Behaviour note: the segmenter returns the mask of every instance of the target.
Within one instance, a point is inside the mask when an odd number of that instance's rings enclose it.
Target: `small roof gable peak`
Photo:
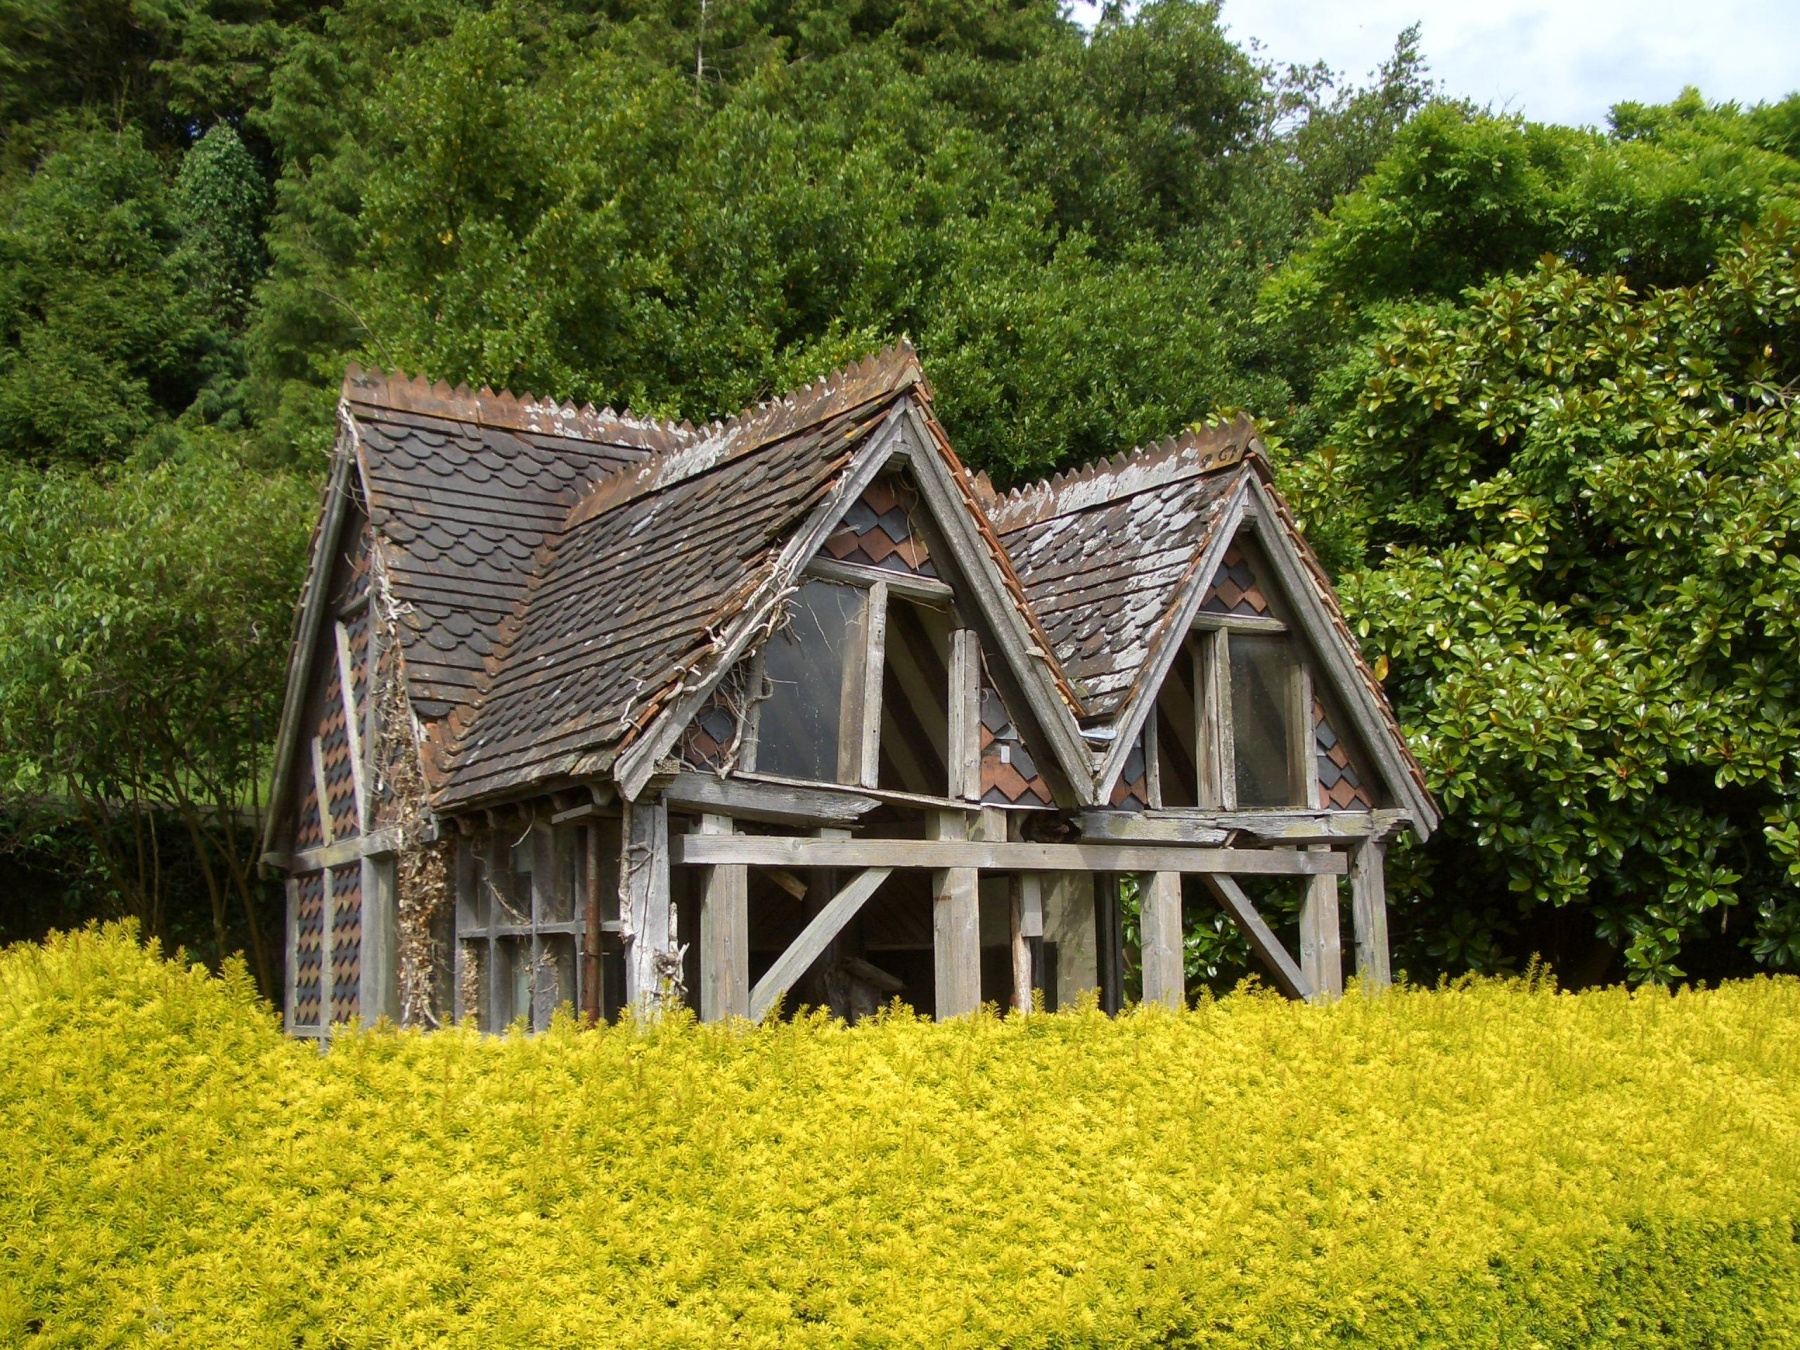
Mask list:
[[[1005,534],[1053,517],[1069,514],[1186,478],[1227,469],[1246,462],[1261,463],[1260,445],[1251,419],[1241,415],[1231,422],[1183,432],[1088,465],[1061,472],[1044,481],[1023,485],[999,497],[989,508],[996,529]]]
[[[496,391],[485,385],[472,392],[466,383],[453,386],[397,370],[392,372],[362,366],[349,362],[342,387],[342,399],[354,407],[411,413],[506,430],[613,443],[623,439],[652,451],[672,448],[697,438],[699,433],[687,423],[677,424],[607,407],[602,409],[504,390]]]

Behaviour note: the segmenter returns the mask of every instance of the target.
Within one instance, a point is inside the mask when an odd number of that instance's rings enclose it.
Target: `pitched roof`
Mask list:
[[[1089,722],[1107,722],[1120,710],[1146,662],[1155,634],[1168,622],[1186,581],[1199,561],[1242,474],[1255,433],[1246,419],[1224,427],[1189,433],[1091,467],[1012,491],[987,509],[1060,663],[1076,686]]]
[[[364,485],[377,552],[399,617],[402,658],[414,710],[426,725],[426,782],[439,809],[468,805],[570,777],[606,772],[655,718],[722,663],[725,629],[780,592],[784,543],[839,485],[849,465],[905,402],[926,430],[1002,592],[1022,623],[1019,644],[1046,647],[1044,666],[1070,712],[1091,728],[1118,721],[1174,625],[1197,572],[1249,484],[1268,475],[1248,420],[1193,433],[1003,495],[961,467],[930,410],[930,393],[911,347],[903,343],[784,397],[703,428],[350,368],[340,415]],[[1280,516],[1413,777],[1424,785],[1320,569],[1288,517]],[[652,736],[635,756],[660,753]]]

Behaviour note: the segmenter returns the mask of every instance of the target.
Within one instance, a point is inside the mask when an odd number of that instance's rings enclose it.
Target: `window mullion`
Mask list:
[[[876,582],[869,586],[866,603],[862,693],[860,704],[859,782],[862,787],[878,787],[882,702],[888,607],[888,587],[886,582]]]

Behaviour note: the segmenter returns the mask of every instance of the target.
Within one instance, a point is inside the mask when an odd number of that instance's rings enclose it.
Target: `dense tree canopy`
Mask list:
[[[292,592],[344,360],[696,418],[723,414],[905,333],[919,346],[959,450],[1003,482],[1106,454],[1234,408],[1261,416],[1316,545],[1341,576],[1451,814],[1396,892],[1415,974],[1507,964],[1547,950],[1567,972],[1652,977],[1794,963],[1800,814],[1790,798],[1793,637],[1779,597],[1796,555],[1786,535],[1791,359],[1782,291],[1800,179],[1800,99],[1748,110],[1686,94],[1665,106],[1620,106],[1606,131],[1540,126],[1436,99],[1407,34],[1366,86],[1264,65],[1224,35],[1215,4],[1158,0],[1081,30],[1049,0],[155,0],[9,0],[0,14],[0,454],[6,481],[0,647],[18,660],[0,695],[6,816],[136,800],[160,823],[193,809],[183,876],[231,875],[236,815],[260,802]],[[214,889],[197,937],[219,949],[251,941],[254,887]],[[100,830],[80,847],[119,873],[114,889],[156,926],[121,835]],[[1196,974],[1231,979],[1244,953],[1218,930],[1190,935]]]

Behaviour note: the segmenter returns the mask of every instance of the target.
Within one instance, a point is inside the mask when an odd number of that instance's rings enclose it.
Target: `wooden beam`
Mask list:
[[[1140,924],[1144,1003],[1160,1002],[1172,1008],[1185,1008],[1185,968],[1183,944],[1181,877],[1179,873],[1159,872],[1147,875],[1141,893]]]
[[[938,579],[876,567],[843,562],[819,554],[806,564],[806,574],[825,580],[864,586],[886,584],[895,595],[939,607],[947,606],[954,599],[954,591],[950,585]]]
[[[1280,620],[1264,616],[1225,614],[1208,614],[1202,613],[1194,619],[1193,628],[1198,631],[1225,630],[1253,633],[1284,634],[1289,631],[1288,625]]]
[[[1313,990],[1313,1002],[1332,1002],[1342,997],[1343,987],[1338,883],[1335,876],[1318,875],[1307,878],[1300,918],[1300,966]]]
[[[1098,842],[1154,842],[1196,845],[1222,845],[1230,838],[1229,829],[1185,818],[1168,818],[1121,810],[1095,810],[1083,812],[1078,819],[1083,840]]]
[[[859,704],[861,719],[858,738],[858,770],[856,781],[866,788],[878,787],[883,697],[883,674],[885,659],[888,611],[888,582],[881,580],[869,585],[866,602],[865,640],[862,669],[862,686]]]
[[[640,1021],[655,1018],[679,991],[681,974],[669,880],[670,843],[666,803],[659,797],[626,804],[620,874],[620,913],[626,960],[626,1001]]]
[[[367,829],[368,805],[363,757],[363,736],[357,720],[354,692],[354,670],[350,641],[346,625],[340,621],[333,624],[340,685],[341,701],[345,719],[358,829]]]
[[[949,773],[949,796],[972,801],[978,800],[981,794],[980,783],[979,697],[981,656],[978,636],[973,629],[958,629],[952,632],[949,667],[948,728],[946,757]]]
[[[362,858],[397,853],[401,837],[397,829],[389,828],[364,835],[348,837],[328,845],[289,854],[264,853],[261,862],[291,873],[315,871],[327,866],[336,866],[351,863]],[[418,842],[433,842],[440,836],[434,825],[417,837]]]
[[[1368,991],[1379,991],[1390,987],[1392,982],[1385,892],[1384,845],[1379,838],[1369,838],[1359,843],[1351,852],[1350,881],[1357,975]]]
[[[324,771],[321,737],[315,735],[311,740],[311,758],[315,792],[317,797],[321,835],[326,846],[334,843],[336,839],[329,799],[329,790]]]
[[[742,865],[720,865],[709,870],[701,886],[700,935],[701,980],[700,997],[702,1020],[709,1022],[750,1015],[749,947],[747,900],[747,869]],[[730,835],[735,831],[730,817],[709,814],[701,816],[701,833],[709,835]]]
[[[1105,837],[1140,837],[1126,832],[1134,828],[1129,822],[1141,819],[1144,838],[1168,828],[1189,827],[1197,831],[1210,830],[1248,835],[1260,842],[1290,845],[1345,842],[1373,837],[1383,838],[1405,828],[1411,817],[1403,810],[1297,810],[1221,811],[1202,808],[1169,808],[1160,812],[1138,813],[1113,812],[1120,822],[1104,828],[1114,831]],[[1085,834],[1088,815],[1082,817]]]
[[[671,807],[682,807],[743,819],[805,827],[852,825],[882,804],[880,799],[851,789],[843,791],[823,790],[777,782],[753,781],[737,776],[722,779],[711,773],[680,772],[664,791],[664,798]]]
[[[797,780],[741,769],[727,781],[766,784],[786,788],[796,788],[825,794],[842,795],[928,811],[949,809],[969,812],[977,809],[977,805],[960,799],[888,789],[863,788],[859,786]]]
[[[889,869],[875,868],[862,871],[834,895],[756,984],[749,996],[748,1015],[754,1020],[761,1020],[775,1003],[805,972],[890,874]]]
[[[933,873],[933,939],[935,990],[935,1015],[940,1021],[975,1012],[980,1006],[980,953],[979,876],[975,869],[966,865],[949,866]],[[955,813],[942,813],[932,816],[929,826],[940,846],[956,847],[966,827],[964,817]],[[972,846],[993,848],[997,845],[976,843]]]
[[[1203,879],[1209,890],[1244,934],[1252,949],[1284,993],[1297,1000],[1310,1001],[1314,990],[1305,974],[1269,928],[1241,888],[1228,876],[1205,874]]]
[[[1223,849],[1159,843],[1132,844],[996,842],[941,837],[925,840],[885,839],[826,839],[785,836],[728,836],[684,835],[670,840],[670,857],[678,864],[716,865],[730,863],[794,868],[819,867],[959,868],[992,871],[1158,871],[1269,875],[1343,874],[1348,866],[1344,854],[1277,850]]]

